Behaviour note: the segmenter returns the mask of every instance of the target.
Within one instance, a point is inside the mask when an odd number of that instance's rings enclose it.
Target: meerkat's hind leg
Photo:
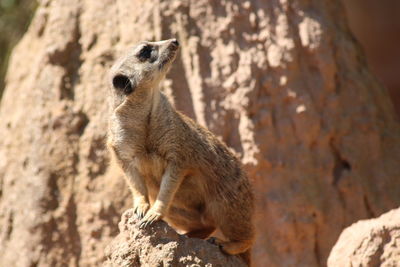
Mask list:
[[[233,255],[240,254],[245,252],[250,248],[252,244],[252,240],[243,240],[241,241],[235,241],[219,242],[219,246],[220,246],[222,250],[228,254]]]
[[[227,241],[219,242],[219,244],[222,250],[227,253],[233,255],[244,253],[252,247],[254,239],[254,230],[253,226],[250,221],[243,220],[239,221],[229,220],[224,223],[220,225],[220,229],[223,234],[227,239]],[[229,219],[228,217],[224,219]]]
[[[249,245],[244,242],[233,242],[231,241],[227,242],[217,238],[218,237],[210,237],[207,241],[215,245],[216,245],[224,252],[231,255],[236,255],[243,259],[245,263],[249,266],[251,266],[251,250],[249,249]],[[252,243],[250,240],[250,247]]]
[[[222,206],[213,210],[216,223],[218,228],[226,239],[225,241],[216,240],[221,249],[228,254],[233,255],[244,253],[252,247],[254,239],[254,227],[252,221],[252,207],[246,205],[246,201],[240,203],[239,208],[237,203],[225,203],[222,201],[218,202]],[[220,210],[224,210],[223,214],[217,212]]]
[[[185,234],[189,237],[192,238],[197,238],[204,239],[210,236],[216,229],[215,227],[204,227],[206,228],[196,229],[191,231]]]
[[[247,241],[224,241],[216,237],[211,237],[207,239],[208,242],[212,244],[217,245],[226,253],[232,255],[234,255],[242,253],[248,250],[252,243],[251,241],[245,242]]]

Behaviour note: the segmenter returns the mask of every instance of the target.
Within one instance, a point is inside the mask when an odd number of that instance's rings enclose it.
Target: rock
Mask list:
[[[184,235],[179,235],[163,221],[159,221],[145,229],[139,229],[138,225],[138,221],[133,214],[133,210],[131,209],[124,212],[119,227],[120,233],[107,248],[106,256],[107,260],[103,266],[106,267],[129,267],[152,266],[189,266],[194,267],[207,266],[234,267],[247,266],[237,256],[229,256],[221,252],[218,246],[197,238],[189,238]]]
[[[158,40],[177,37],[183,47],[162,88],[174,101],[176,107],[210,129],[228,144],[239,155],[254,185],[257,210],[256,223],[257,237],[253,252],[255,266],[282,266],[311,267],[324,265],[331,249],[344,227],[358,220],[376,216],[398,206],[400,202],[400,129],[387,93],[370,73],[356,44],[347,27],[343,11],[338,1],[322,0],[265,1],[153,0],[145,1],[117,0],[41,0],[28,31],[11,55],[6,86],[0,108],[0,266],[99,266],[104,260],[104,249],[118,233],[118,223],[122,212],[133,205],[129,190],[120,172],[108,164],[109,156],[104,146],[108,116],[107,93],[107,73],[114,60],[127,48],[141,40]]]
[[[328,267],[350,267],[352,266],[367,267],[379,266],[384,267],[395,267],[400,266],[400,208],[391,211],[375,219],[362,220],[350,226],[343,231],[332,250],[328,259]]]

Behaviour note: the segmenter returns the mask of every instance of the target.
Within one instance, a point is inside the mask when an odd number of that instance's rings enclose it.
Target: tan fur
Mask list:
[[[111,71],[111,101],[112,113],[110,121],[109,138],[108,145],[125,174],[133,196],[135,213],[142,218],[141,222],[143,227],[162,218],[175,228],[186,233],[189,237],[207,238],[216,228],[222,232],[226,240],[218,242],[224,252],[231,254],[241,254],[248,262],[250,249],[254,239],[253,218],[253,196],[249,180],[241,168],[239,160],[230,152],[228,148],[209,131],[174,109],[164,94],[158,90],[159,82],[163,79],[175,57],[178,44],[173,39],[159,42],[144,42],[134,47],[114,65]],[[141,53],[151,46],[151,57],[144,60]],[[161,61],[165,63],[160,70]],[[132,93],[128,89],[132,86]]]

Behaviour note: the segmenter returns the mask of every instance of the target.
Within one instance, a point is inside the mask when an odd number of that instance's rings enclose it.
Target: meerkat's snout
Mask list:
[[[179,46],[179,43],[177,39],[173,38],[175,39],[171,39],[171,46],[172,46],[176,48],[180,47]]]
[[[168,65],[173,62],[176,56],[176,53],[179,48],[179,42],[176,40],[178,39],[169,39],[171,40],[162,41],[160,42],[160,46],[162,50],[160,56],[160,60],[159,69],[161,70],[167,65]],[[163,46],[166,46],[166,48],[163,48]]]

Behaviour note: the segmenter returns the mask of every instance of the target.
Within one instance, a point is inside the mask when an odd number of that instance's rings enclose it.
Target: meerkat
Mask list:
[[[165,220],[169,225],[190,237],[207,239],[217,228],[225,237],[216,241],[223,251],[232,255],[239,254],[246,262],[250,264],[250,251],[254,238],[253,216],[254,210],[254,199],[250,182],[242,168],[240,162],[227,146],[208,130],[175,109],[158,87],[174,61],[180,45],[176,39],[156,42],[142,42],[132,48],[112,66],[110,73],[110,94],[111,114],[109,124],[108,146],[116,161],[123,171],[132,193],[134,214],[140,218],[140,227],[145,227],[160,219]]]

